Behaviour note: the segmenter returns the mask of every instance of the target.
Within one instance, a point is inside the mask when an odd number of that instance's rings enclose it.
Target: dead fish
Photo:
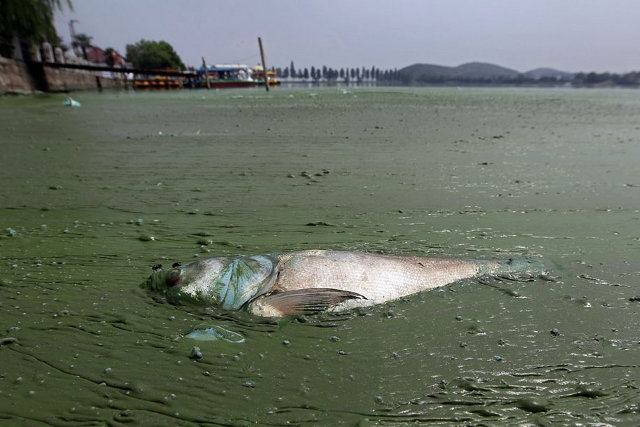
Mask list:
[[[140,286],[164,295],[170,303],[184,303],[193,302],[230,310],[247,310],[255,315],[267,317],[281,317],[316,313],[324,311],[342,311],[355,307],[377,304],[446,285],[463,279],[491,275],[530,274],[543,274],[542,266],[538,261],[525,258],[498,260],[481,260],[451,259],[409,256],[393,256],[359,252],[323,250],[309,250],[282,254],[212,258],[200,260],[186,265],[174,264],[170,270],[155,264],[151,276]]]

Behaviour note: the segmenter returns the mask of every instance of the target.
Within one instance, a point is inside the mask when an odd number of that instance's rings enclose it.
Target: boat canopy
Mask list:
[[[217,67],[211,66],[213,67],[208,67],[206,71],[210,73],[234,73],[240,70],[235,68],[229,68]],[[198,71],[199,73],[203,73],[205,72],[205,68],[204,67],[200,67]]]

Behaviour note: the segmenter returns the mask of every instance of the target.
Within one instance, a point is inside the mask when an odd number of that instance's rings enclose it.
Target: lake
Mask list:
[[[0,204],[0,420],[28,426],[147,425],[187,426],[302,425],[532,425],[637,425],[640,421],[640,133],[640,93],[634,90],[491,88],[340,88],[210,91],[73,93],[81,108],[63,108],[64,94],[0,98],[1,181]],[[401,255],[491,259],[526,256],[542,261],[550,275],[521,282],[501,278],[464,281],[386,304],[346,313],[277,320],[201,307],[173,306],[139,288],[156,263],[188,262],[202,257],[294,251],[314,248],[364,251]],[[194,341],[184,336],[194,329],[214,326],[240,334],[245,342]],[[189,358],[196,345],[203,358]]]

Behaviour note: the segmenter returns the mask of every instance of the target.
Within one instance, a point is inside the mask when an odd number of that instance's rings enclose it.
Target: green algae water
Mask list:
[[[640,153],[640,93],[630,90],[508,89],[483,88],[349,89],[326,88],[314,90],[253,90],[75,94],[81,108],[63,108],[63,95],[0,98],[0,181],[0,419],[9,424],[34,426],[141,425],[439,425],[637,425],[640,421]],[[444,288],[354,312],[276,321],[206,308],[169,305],[139,288],[155,263],[189,262],[199,257],[282,252],[315,248],[470,258],[532,257],[545,263],[552,277],[518,281],[499,279],[460,282]],[[228,332],[228,339],[197,341],[186,337],[194,328]]]

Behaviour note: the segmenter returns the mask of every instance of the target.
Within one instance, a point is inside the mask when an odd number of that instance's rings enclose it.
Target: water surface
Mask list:
[[[639,98],[637,91],[611,90],[429,88],[414,89],[327,89],[257,91],[253,90],[75,94],[82,108],[63,108],[62,96],[0,97],[1,157],[0,236],[0,418],[27,425],[379,425],[448,424],[458,421],[471,425],[578,424],[636,425],[640,420],[640,335],[638,331],[640,256]],[[189,262],[196,257],[288,251],[315,248],[338,249],[449,257],[485,258],[527,256],[542,259],[556,279],[520,282],[501,280],[468,281],[384,305],[342,315],[274,321],[195,307],[176,307],[154,299],[138,287],[155,263]],[[183,337],[195,328],[220,326],[246,337],[242,345],[221,341],[197,342]],[[188,358],[196,344],[204,357],[197,361]]]

